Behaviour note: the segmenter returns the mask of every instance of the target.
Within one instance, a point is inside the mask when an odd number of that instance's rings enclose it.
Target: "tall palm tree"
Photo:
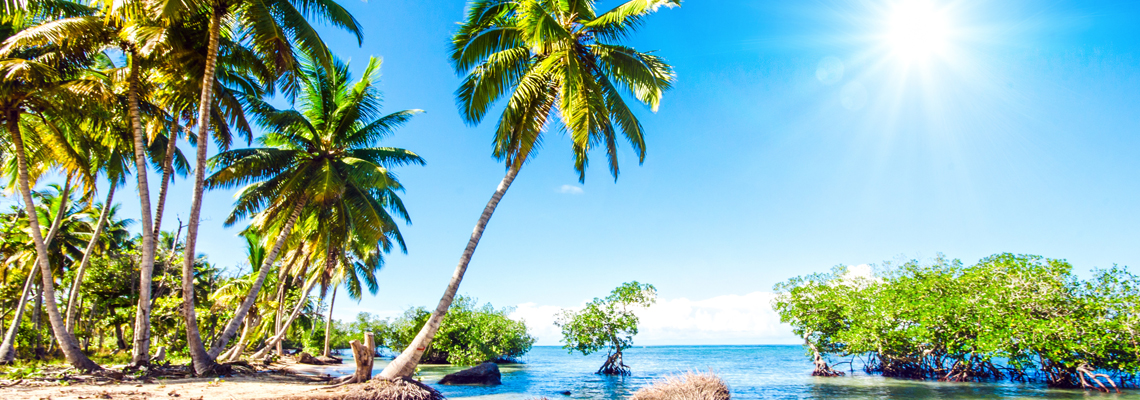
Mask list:
[[[275,233],[275,240],[249,293],[210,351],[216,356],[236,333],[261,288],[270,269],[302,214],[336,214],[352,220],[356,233],[377,242],[398,231],[389,212],[406,217],[406,211],[395,193],[403,188],[388,168],[410,164],[425,164],[419,156],[407,150],[373,145],[409,120],[419,110],[406,110],[382,116],[379,90],[375,87],[381,61],[371,58],[362,78],[351,83],[347,65],[333,59],[331,70],[316,58],[303,63],[299,84],[301,110],[279,110],[259,99],[249,99],[249,109],[261,127],[269,132],[258,140],[264,147],[226,151],[213,158],[210,165],[217,171],[206,182],[209,188],[231,188],[247,184],[239,194],[233,211],[226,221],[227,226],[257,213],[254,223],[262,232]],[[334,242],[328,244],[329,253],[338,244]]]
[[[195,168],[195,182],[185,242],[186,254],[195,254],[207,165],[207,141],[210,118],[213,114],[214,84],[224,22],[233,23],[226,31],[244,34],[244,39],[235,42],[249,43],[260,59],[272,60],[273,72],[286,81],[286,93],[290,92],[297,68],[294,46],[327,61],[328,53],[325,44],[306,18],[320,19],[347,30],[356,35],[359,43],[362,39],[360,25],[351,14],[333,0],[270,0],[257,2],[236,0],[201,0],[197,1],[165,0],[154,3],[156,18],[167,23],[174,23],[196,13],[203,13],[209,16],[206,57],[198,105],[197,124],[197,145]],[[213,370],[215,352],[207,353],[197,326],[192,296],[186,295],[183,310],[187,328],[187,344],[196,374],[204,374]],[[183,293],[192,293],[190,280],[193,274],[193,257],[185,257],[183,268]]]
[[[36,260],[43,282],[44,302],[55,337],[68,362],[79,370],[89,371],[102,369],[82,352],[75,337],[67,331],[57,305],[52,271],[43,234],[37,219],[31,189],[23,128],[25,115],[63,114],[69,104],[100,97],[89,86],[73,84],[75,76],[90,63],[90,55],[70,53],[46,46],[38,48],[9,52],[0,62],[0,116],[6,127],[6,132],[17,162],[17,178],[19,190],[28,216],[31,234],[37,254]],[[4,30],[7,35],[33,25],[48,17],[61,17],[63,13],[49,7],[40,8],[45,3],[28,3],[25,9],[13,11],[5,4]],[[53,115],[53,118],[42,118],[43,122],[65,120],[65,115]]]
[[[452,39],[451,60],[457,73],[467,75],[456,93],[463,118],[470,124],[479,124],[496,101],[507,95],[508,101],[498,121],[493,155],[506,163],[507,172],[480,217],[443,296],[427,322],[407,348],[381,372],[380,377],[387,379],[411,376],[452,302],[483,232],[497,205],[523,166],[542,140],[548,121],[556,108],[563,129],[570,134],[579,180],[584,181],[589,151],[596,146],[604,146],[611,174],[618,179],[617,130],[628,140],[642,162],[646,153],[642,126],[623,98],[623,91],[656,111],[662,96],[674,79],[673,69],[660,58],[620,44],[642,24],[645,17],[663,7],[680,6],[681,0],[630,0],[604,13],[597,13],[596,0],[473,0],[467,18]]]
[[[149,100],[148,69],[143,64],[147,62],[147,57],[167,36],[146,18],[140,1],[105,2],[100,9],[103,13],[51,20],[19,32],[6,42],[5,52],[10,48],[26,48],[54,44],[70,52],[97,53],[107,49],[119,49],[125,54],[127,61],[125,79],[122,83],[126,106],[125,113],[131,138],[139,197],[142,227],[145,232],[156,231],[161,222],[153,217],[147,170],[147,152],[150,145],[144,124],[152,124],[155,116]],[[143,235],[141,248],[139,297],[134,334],[133,363],[142,364],[149,362],[150,310],[151,287],[156,247],[156,235]],[[174,155],[173,141],[166,141],[171,145],[164,148],[170,157]],[[112,73],[103,75],[109,77],[120,75]],[[161,193],[165,195],[165,179]]]

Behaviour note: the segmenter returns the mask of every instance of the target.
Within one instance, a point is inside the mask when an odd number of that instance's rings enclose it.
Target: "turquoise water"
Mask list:
[[[519,364],[501,365],[503,385],[492,387],[470,386],[447,386],[435,384],[443,375],[463,368],[446,366],[421,366],[421,378],[450,398],[477,398],[481,400],[521,400],[545,396],[551,400],[615,400],[624,398],[638,389],[666,376],[692,371],[713,371],[728,383],[733,399],[879,399],[902,398],[929,399],[980,399],[999,398],[1022,399],[1125,399],[1140,400],[1140,391],[1125,391],[1121,394],[1106,394],[1090,391],[1048,389],[1038,384],[992,383],[943,383],[889,379],[857,373],[852,376],[833,378],[810,377],[812,367],[800,346],[668,346],[631,348],[625,354],[625,363],[633,369],[633,375],[624,377],[605,377],[593,374],[604,361],[604,353],[587,356],[571,355],[561,348],[540,346],[533,349]],[[352,373],[351,361],[346,360],[347,365],[328,371],[334,374]],[[377,373],[386,364],[387,360],[377,360]],[[570,391],[570,396],[562,395],[562,391]],[[846,364],[836,369],[847,369]]]

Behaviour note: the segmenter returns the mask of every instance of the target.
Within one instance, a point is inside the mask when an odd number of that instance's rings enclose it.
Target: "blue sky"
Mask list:
[[[969,263],[1001,251],[1068,259],[1081,271],[1115,264],[1140,266],[1140,214],[1137,210],[1140,135],[1140,27],[1136,3],[1120,1],[934,1],[947,23],[943,51],[922,59],[903,57],[885,35],[900,1],[819,1],[691,0],[653,15],[630,43],[641,50],[656,50],[677,68],[677,82],[656,115],[643,108],[639,113],[648,133],[648,158],[640,168],[629,148],[622,148],[622,174],[615,184],[597,155],[584,185],[578,183],[567,138],[553,131],[536,159],[526,166],[496,212],[472,262],[461,291],[499,306],[521,305],[531,322],[557,308],[576,306],[630,279],[652,283],[680,321],[719,316],[726,329],[695,334],[694,324],[653,329],[648,343],[767,343],[793,340],[774,323],[763,296],[776,282],[840,264],[858,265],[904,258],[929,258],[941,252]],[[414,108],[427,110],[386,143],[421,153],[429,165],[399,169],[414,224],[403,229],[410,253],[389,256],[377,295],[338,304],[338,317],[347,318],[361,310],[390,315],[409,306],[436,303],[479,214],[505,171],[491,156],[492,121],[470,128],[460,120],[452,97],[459,80],[446,60],[447,39],[464,13],[462,0],[343,0],[365,27],[363,48],[345,34],[325,29],[334,52],[361,70],[370,55],[381,57],[387,111]],[[199,248],[215,262],[236,269],[242,262],[241,241],[220,225],[231,205],[233,192],[212,192],[207,196]],[[174,214],[186,218],[191,180],[176,182],[165,227],[175,228]],[[137,215],[138,203],[123,190],[124,215]],[[555,344],[554,330],[543,326],[540,343]]]

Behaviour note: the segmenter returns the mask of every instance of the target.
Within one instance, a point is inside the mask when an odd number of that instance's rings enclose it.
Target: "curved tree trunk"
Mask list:
[[[307,283],[301,296],[293,310],[287,319],[282,323],[281,328],[270,338],[266,342],[263,348],[253,355],[251,359],[256,360],[263,359],[284,339],[285,333],[291,324],[299,315],[304,306],[311,291],[315,286],[315,278],[312,282]]]
[[[14,361],[16,354],[14,346],[15,340],[24,311],[30,298],[32,287],[39,272],[34,263],[26,280],[19,303],[17,305],[12,322],[8,329],[0,346],[0,364],[6,364]]]
[[[112,202],[116,188],[116,184],[112,181],[109,186],[107,198],[100,216],[91,238],[85,250],[79,266],[76,271],[76,276],[70,289],[66,315],[66,325],[68,332],[74,334],[75,325],[74,321],[76,313],[75,306],[78,297],[86,267],[89,265],[91,257],[96,246],[100,235],[106,224],[111,209]]]
[[[212,10],[209,28],[209,37],[207,53],[207,60],[203,77],[198,116],[195,176],[195,182],[185,244],[183,268],[182,272],[183,314],[187,328],[187,346],[191,356],[195,374],[200,375],[211,373],[217,364],[205,349],[196,320],[195,303],[193,288],[194,256],[201,211],[206,169],[209,124],[213,97],[213,88],[218,53],[221,18],[221,10],[216,8]]]
[[[28,214],[31,234],[37,253],[36,261],[39,266],[42,280],[46,307],[55,337],[68,362],[74,367],[83,371],[94,371],[103,369],[98,365],[90,360],[81,350],[74,336],[68,333],[56,303],[53,277],[47,254],[47,247],[43,238],[35,211],[34,202],[31,196],[27,160],[21,133],[18,124],[19,112],[12,112],[7,119],[7,123],[16,155],[17,161],[19,190]]]
[[[14,360],[16,353],[14,349],[15,337],[18,332],[19,324],[27,305],[27,301],[31,299],[30,295],[34,285],[35,279],[39,275],[34,262],[33,267],[29,272],[20,300],[17,305],[13,322],[6,333],[3,342],[0,346],[0,364],[9,363]],[[60,226],[66,210],[71,186],[71,178],[69,174],[63,190],[61,194],[60,205],[54,217],[45,242],[45,248],[49,246]],[[35,315],[38,331],[39,312],[38,306]],[[37,307],[41,298],[41,293],[36,293]]]
[[[44,238],[45,247],[49,247],[58,231],[60,228],[67,209],[70,198],[70,192],[72,185],[72,178],[71,174],[67,174],[66,181],[63,190],[59,193],[60,201],[57,211],[53,219],[46,237]]]
[[[150,322],[150,302],[154,262],[155,244],[154,236],[150,234],[153,230],[153,223],[146,163],[145,141],[140,112],[139,99],[139,57],[132,51],[128,52],[130,66],[128,99],[133,138],[135,162],[142,223],[142,246],[140,258],[140,271],[139,292],[134,333],[134,345],[131,359],[135,365],[149,364]]]
[[[247,318],[243,325],[242,334],[240,335],[239,340],[231,349],[219,356],[218,360],[222,362],[230,362],[237,361],[240,357],[248,343],[249,334],[259,323],[260,318],[254,319]]]
[[[453,275],[437,307],[432,313],[427,322],[407,348],[380,373],[379,378],[386,379],[393,379],[403,377],[409,377],[413,375],[423,353],[434,337],[457,292],[471,258],[490,219],[497,206],[517,175],[521,166],[516,165],[510,168],[485,208],[475,227]]]
[[[277,256],[282,248],[307,202],[307,198],[301,197],[294,206],[289,218],[277,237],[274,245],[261,266],[256,279],[245,298],[238,308],[233,318],[226,326],[225,330],[216,339],[209,352],[210,357],[215,357],[223,351],[229,340],[231,340],[238,330],[256,299],[272,266],[275,262]]]
[[[264,347],[255,354],[252,358],[253,360],[262,359],[283,340],[289,327],[298,316],[306,303],[309,295],[317,280],[316,276],[312,281],[306,283],[305,288],[292,312],[277,331],[274,336],[267,340]],[[339,262],[339,257],[332,257],[334,251],[330,248],[326,255],[326,265],[327,271],[334,271]]]
[[[306,244],[302,243],[297,255],[290,261],[288,265],[280,269],[277,282],[278,288],[276,299],[276,306],[274,314],[274,326],[273,333],[279,330],[283,321],[282,314],[284,307],[283,307],[286,285],[286,281],[288,278],[288,273],[298,259],[307,255],[304,250]],[[276,349],[278,354],[281,354],[282,350],[280,342],[279,342]]]
[[[153,238],[156,248],[160,237],[161,230],[169,184],[173,174],[173,158],[176,151],[176,145],[179,132],[182,128],[176,115],[173,120],[175,126],[168,137],[168,141],[163,162],[163,174],[154,216],[153,229]]]
[[[324,357],[330,357],[330,341],[332,325],[332,320],[333,310],[335,303],[336,294],[338,288],[334,286],[334,289],[331,295],[329,307],[328,314],[326,318],[326,326],[324,342],[323,353]]]

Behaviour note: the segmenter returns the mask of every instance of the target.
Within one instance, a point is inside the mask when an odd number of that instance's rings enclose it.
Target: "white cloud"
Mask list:
[[[568,194],[579,195],[584,193],[583,188],[573,185],[565,184],[560,187],[559,192],[564,194]]]
[[[791,327],[779,322],[779,317],[771,307],[772,292],[754,292],[746,295],[725,295],[697,301],[684,298],[672,299],[659,299],[655,305],[638,313],[641,321],[635,343],[642,345],[725,344],[794,344],[800,342],[791,332]],[[558,345],[562,332],[553,323],[555,316],[562,308],[555,306],[526,303],[518,306],[511,318],[525,320],[533,335],[537,337],[539,345]]]

